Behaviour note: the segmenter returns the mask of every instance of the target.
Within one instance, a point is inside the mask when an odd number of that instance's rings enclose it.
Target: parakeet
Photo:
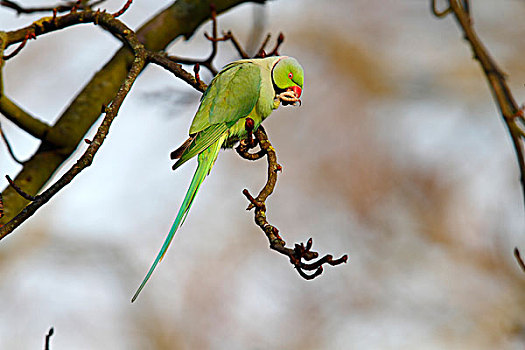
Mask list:
[[[246,136],[245,122],[248,117],[254,121],[254,130],[281,104],[295,104],[300,101],[303,86],[304,74],[303,69],[295,58],[284,56],[267,57],[269,58],[239,60],[226,65],[214,78],[201,98],[200,105],[195,115],[189,131],[189,138],[177,149],[171,153],[171,159],[178,159],[173,166],[174,170],[197,155],[198,165],[182,204],[171,228],[157,256],[140,286],[133,297],[132,302],[136,299],[155,269],[165,254],[178,228],[184,221],[202,182],[209,173],[216,159],[220,149],[232,147],[240,140]]]

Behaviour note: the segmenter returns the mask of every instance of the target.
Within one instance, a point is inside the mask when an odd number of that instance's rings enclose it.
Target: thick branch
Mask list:
[[[7,44],[8,35],[4,32],[0,32],[0,114],[4,115],[9,120],[36,138],[42,139],[50,128],[50,126],[43,122],[35,118],[18,106],[5,95],[3,85],[3,77],[2,70],[4,61],[1,59],[4,55],[4,50]]]
[[[0,113],[16,125],[34,137],[40,139],[44,139],[47,133],[51,127],[46,123],[32,116],[12,101],[0,91]]]

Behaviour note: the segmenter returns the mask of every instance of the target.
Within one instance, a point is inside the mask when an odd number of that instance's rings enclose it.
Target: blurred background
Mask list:
[[[136,303],[129,301],[162,244],[191,179],[195,161],[172,173],[169,153],[184,141],[201,95],[159,67],[148,67],[136,82],[94,163],[33,217],[0,244],[0,349],[42,349],[45,333],[54,325],[51,349],[523,349],[525,345],[525,278],[511,254],[515,245],[525,251],[524,214],[514,150],[481,71],[452,17],[439,20],[431,15],[429,1],[337,1],[291,0],[242,5],[219,17],[219,30],[232,30],[252,53],[267,32],[286,36],[280,53],[296,57],[307,72],[301,108],[280,108],[264,123],[284,170],[268,203],[268,217],[289,244],[313,238],[316,251],[349,256],[348,264],[328,269],[314,281],[302,280],[284,257],[270,250],[266,239],[255,225],[242,192],[245,187],[255,194],[265,182],[266,162],[247,162],[230,150],[221,153],[167,255]],[[34,115],[52,124],[88,80],[112,55],[121,44],[100,29],[87,24],[37,38],[5,65],[5,93]],[[509,84],[519,103],[524,95],[525,1],[471,1],[475,29],[509,78]],[[210,48],[202,33],[211,29],[208,22],[187,42],[179,39],[170,46],[169,53],[190,57],[207,57]],[[121,19],[135,29],[172,1],[136,1]],[[2,117],[1,123],[19,158],[25,159],[35,151],[39,143]],[[18,16],[8,8],[0,8],[0,30],[20,28],[41,17],[37,15]],[[0,144],[0,184],[5,187],[4,173],[14,177],[20,167],[10,159],[4,144]],[[230,43],[220,43],[218,67],[238,58]],[[115,12],[124,2],[110,0],[102,6]],[[26,5],[49,5],[48,1],[26,1]],[[58,174],[75,162],[77,153]],[[212,77],[203,70],[202,76],[207,82]]]

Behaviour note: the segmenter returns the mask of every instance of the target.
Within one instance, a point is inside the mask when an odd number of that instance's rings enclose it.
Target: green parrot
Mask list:
[[[239,60],[226,65],[214,78],[203,95],[199,107],[191,125],[189,132],[190,137],[176,150],[171,153],[171,158],[177,160],[173,167],[173,171],[192,158],[197,156],[198,162],[197,168],[175,220],[159,252],[143,281],[132,298],[132,303],[136,299],[166,252],[178,228],[184,221],[202,182],[209,173],[216,159],[221,148],[230,148],[247,135],[245,124],[246,118],[251,118],[254,122],[254,130],[280,105],[300,103],[304,77],[303,69],[295,58],[284,56],[274,56],[269,58]]]

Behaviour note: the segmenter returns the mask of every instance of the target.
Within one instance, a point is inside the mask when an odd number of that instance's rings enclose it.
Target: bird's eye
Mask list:
[[[288,75],[288,78],[291,79],[293,78],[293,74],[291,71]]]

